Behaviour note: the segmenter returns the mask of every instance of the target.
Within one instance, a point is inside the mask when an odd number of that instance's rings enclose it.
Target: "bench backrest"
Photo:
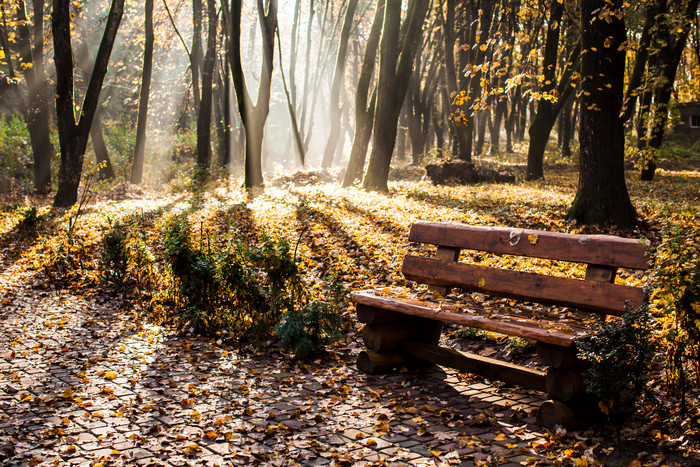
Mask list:
[[[639,240],[606,235],[582,235],[542,231],[428,222],[418,222],[412,226],[408,241],[437,245],[436,258],[407,255],[402,266],[403,273],[408,279],[426,283],[432,286],[448,288],[452,287],[494,295],[573,307],[579,309],[617,315],[636,309],[642,304],[644,296],[642,288],[614,284],[617,268],[648,269],[649,265],[648,245]],[[586,279],[582,280],[502,269],[458,262],[459,254],[462,249],[476,250],[494,253],[547,259],[587,264]]]

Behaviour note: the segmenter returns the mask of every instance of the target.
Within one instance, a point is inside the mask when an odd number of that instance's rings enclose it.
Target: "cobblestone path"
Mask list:
[[[545,442],[539,427],[534,424],[533,411],[543,395],[516,389],[501,388],[439,368],[377,377],[360,374],[352,364],[294,366],[269,360],[265,355],[238,355],[233,349],[203,340],[177,336],[160,327],[140,324],[134,313],[117,302],[98,304],[91,299],[62,292],[23,288],[20,280],[0,291],[0,464],[5,465],[352,465],[523,465],[538,460],[533,445]]]

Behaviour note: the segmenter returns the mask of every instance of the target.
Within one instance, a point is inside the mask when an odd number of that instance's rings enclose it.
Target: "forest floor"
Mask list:
[[[99,241],[109,220],[133,213],[152,213],[157,220],[184,210],[196,226],[200,245],[217,242],[222,232],[233,232],[257,240],[262,232],[289,240],[298,250],[298,262],[312,288],[323,289],[332,276],[351,290],[404,284],[399,265],[409,246],[406,237],[413,221],[427,220],[575,232],[600,232],[564,219],[576,189],[575,167],[567,164],[546,165],[545,181],[436,187],[423,180],[420,168],[394,170],[389,194],[367,193],[355,188],[343,189],[327,176],[305,173],[272,182],[262,195],[251,199],[233,183],[194,193],[178,191],[186,184],[173,182],[168,193],[150,193],[122,184],[93,194],[81,212],[51,210],[46,199],[20,198],[6,200],[0,216],[0,463],[4,465],[364,465],[625,465],[629,466],[700,465],[697,390],[690,391],[688,417],[678,415],[677,402],[664,390],[663,355],[653,366],[656,372],[650,386],[656,395],[620,428],[596,424],[580,431],[537,427],[533,412],[545,395],[437,367],[380,376],[363,375],[353,364],[361,346],[360,327],[347,303],[343,305],[344,336],[324,357],[302,363],[294,359],[273,342],[239,345],[225,334],[203,337],[190,333],[182,320],[150,307],[151,292],[116,290],[102,280],[98,258]],[[627,236],[647,238],[658,244],[662,230],[682,212],[699,214],[700,170],[669,166],[651,184],[629,179],[631,198],[645,222]],[[69,269],[46,266],[69,228],[77,246]],[[452,347],[477,343],[477,351],[490,355],[500,351],[500,341],[482,338],[468,340],[458,330],[445,339]],[[16,202],[38,206],[37,230],[27,233],[22,227]],[[488,162],[522,174],[523,166],[503,161]],[[160,243],[157,227],[147,233],[149,245]],[[636,278],[623,275],[622,280],[635,284]]]

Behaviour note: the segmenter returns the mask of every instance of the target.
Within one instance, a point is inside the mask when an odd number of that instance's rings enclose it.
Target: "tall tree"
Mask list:
[[[401,0],[386,0],[381,43],[379,74],[377,89],[377,100],[374,117],[373,147],[363,185],[366,190],[388,191],[388,177],[396,136],[399,114],[404,100],[415,61],[415,55],[422,37],[422,28],[430,0],[410,0],[400,37],[399,29],[401,13]]]
[[[274,38],[278,23],[277,18],[277,0],[267,0],[264,5],[263,0],[257,0],[257,8],[262,34],[263,57],[258,90],[257,103],[253,105],[242,66],[240,40],[241,26],[242,0],[231,0],[230,14],[231,18],[230,25],[229,58],[240,115],[245,131],[245,155],[244,184],[246,188],[262,187],[263,183],[262,164],[262,144],[265,125],[269,111],[274,53]]]
[[[582,48],[583,48],[581,114],[579,134],[580,148],[579,182],[576,196],[567,216],[584,224],[613,224],[621,228],[631,228],[636,224],[637,215],[629,197],[624,176],[624,130],[621,115],[624,81],[626,28],[621,10],[624,0],[581,0]]]
[[[198,116],[197,119],[197,164],[200,169],[207,170],[210,168],[211,160],[211,126],[213,94],[213,80],[216,61],[217,19],[216,3],[215,0],[207,0],[207,23],[208,27],[206,53],[203,64],[202,81],[202,91]]]
[[[19,66],[27,86],[27,96],[26,100],[20,95],[21,108],[30,137],[34,162],[34,188],[39,193],[47,193],[51,187],[51,160],[55,154],[55,150],[50,140],[50,114],[48,96],[48,81],[45,70],[44,61],[44,0],[32,0],[33,18],[31,30],[26,13],[26,6],[24,0],[19,0],[16,5],[18,24]],[[2,6],[3,28],[3,48],[9,49],[9,43],[5,40],[6,6],[3,2]],[[11,70],[15,69],[12,63],[13,59],[9,50],[4,50],[7,63]]]
[[[330,132],[324,152],[322,163],[322,167],[327,169],[331,167],[338,142],[340,134],[340,129],[342,108],[339,104],[341,86],[344,80],[348,43],[353,22],[353,18],[358,4],[358,0],[350,0],[348,4],[339,43],[334,74],[331,86],[330,103]]]
[[[692,22],[695,18],[700,0],[656,0],[658,11],[655,21],[656,26],[652,35],[652,48],[654,52],[649,58],[649,72],[653,77],[652,89],[653,103],[647,133],[641,137],[646,141],[645,158],[640,177],[644,181],[650,181],[654,178],[659,150],[663,142],[666,125],[668,121],[669,105],[673,92],[677,69],[686,45]]]
[[[362,177],[362,172],[365,164],[367,151],[372,132],[376,93],[371,93],[373,97],[369,98],[369,90],[376,62],[376,54],[379,44],[386,0],[377,0],[374,18],[368,37],[356,90],[355,103],[355,127],[350,157],[343,181],[343,186],[350,186]]]
[[[153,16],[154,0],[145,0],[144,7],[144,24],[145,36],[144,53],[141,84],[139,99],[139,105],[136,137],[133,162],[130,180],[132,184],[141,184],[143,180],[143,170],[145,155],[145,150],[146,134],[148,111],[153,64],[154,37]]]
[[[111,53],[124,10],[124,0],[112,0],[105,28],[85,96],[81,108],[80,115],[76,120],[73,90],[74,84],[74,75],[73,52],[71,42],[71,25],[70,0],[53,0],[52,31],[54,43],[54,58],[56,70],[56,102],[57,120],[61,157],[59,172],[58,188],[54,201],[54,207],[68,207],[76,203],[84,156],[93,119],[99,102],[99,98]]]

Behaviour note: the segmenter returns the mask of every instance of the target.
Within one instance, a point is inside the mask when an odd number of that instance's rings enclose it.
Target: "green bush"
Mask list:
[[[115,282],[118,286],[123,287],[126,282],[129,259],[127,241],[127,229],[126,225],[119,221],[112,221],[108,218],[108,228],[106,228],[100,246],[100,257],[99,262],[103,276],[106,280]]]
[[[653,339],[650,322],[648,301],[639,310],[624,314],[622,318],[609,321],[599,328],[596,334],[588,335],[575,339],[579,350],[579,358],[590,363],[589,375],[586,381],[587,391],[599,400],[599,407],[609,421],[617,424],[625,421],[636,411],[637,403],[644,394],[656,345]]]
[[[697,223],[697,214],[692,212],[668,214],[668,221],[662,232],[662,242],[655,251],[655,266],[653,275],[656,288],[652,296],[652,304],[661,316],[664,340],[667,346],[667,355],[666,370],[670,389],[684,404],[688,383],[692,382],[700,388],[700,227]]]
[[[124,290],[134,285],[150,286],[155,270],[153,266],[155,258],[150,248],[144,240],[138,219],[134,217],[127,217],[126,219],[113,221],[107,218],[107,226],[102,229],[104,233],[100,243],[100,254],[99,263],[101,272],[105,280],[110,281]]]
[[[340,303],[344,297],[346,291],[334,280],[331,285],[331,292],[332,298],[330,302],[315,300],[300,309],[293,309],[285,313],[276,328],[276,332],[285,346],[292,350],[297,358],[307,358],[318,354],[328,345],[338,341],[341,336],[342,318],[338,312]]]
[[[17,183],[28,186],[32,183],[33,175],[33,157],[30,138],[24,119],[14,114],[10,119],[0,118],[0,192],[9,192]]]
[[[340,294],[336,286],[332,286],[333,299],[331,303],[316,301],[309,303],[307,286],[303,279],[288,242],[284,240],[276,240],[264,234],[259,246],[246,246],[238,236],[232,236],[224,246],[214,245],[196,249],[192,241],[192,228],[184,215],[178,215],[167,220],[164,231],[164,255],[175,284],[174,292],[188,326],[203,334],[213,334],[225,329],[242,338],[260,341],[272,337],[274,331],[300,357],[318,353],[323,346],[337,339],[342,322],[337,312]]]

